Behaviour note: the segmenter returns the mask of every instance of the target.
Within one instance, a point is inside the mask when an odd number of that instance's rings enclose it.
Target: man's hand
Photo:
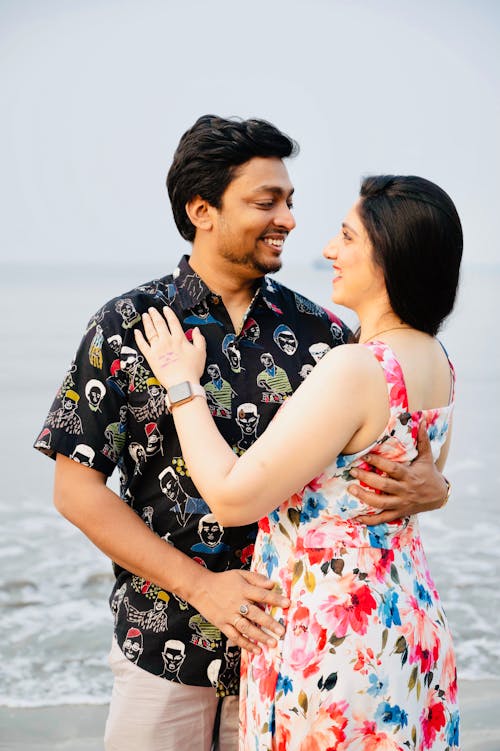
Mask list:
[[[290,601],[281,595],[272,581],[257,573],[243,570],[234,570],[218,573],[203,570],[201,584],[195,596],[191,596],[190,601],[208,621],[221,630],[232,642],[258,655],[261,650],[257,642],[275,646],[277,640],[261,629],[265,628],[275,634],[278,638],[284,634],[284,628],[260,607],[265,604],[284,608],[289,607]],[[248,614],[242,615],[239,606],[248,606]]]
[[[381,513],[358,516],[355,520],[368,525],[372,525],[390,522],[400,518],[425,511],[430,511],[441,507],[446,496],[448,487],[444,477],[435,466],[424,420],[419,427],[417,446],[418,457],[408,466],[370,454],[366,459],[369,464],[385,473],[386,477],[373,472],[356,469],[351,470],[351,474],[369,487],[380,491],[380,494],[354,485],[348,486],[349,492],[363,502],[377,509],[381,509]]]

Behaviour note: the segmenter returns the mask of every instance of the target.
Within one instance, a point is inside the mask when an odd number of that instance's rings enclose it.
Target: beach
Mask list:
[[[104,745],[102,740],[108,705],[62,705],[64,706],[23,709],[12,709],[0,706],[0,751],[102,751]],[[500,705],[500,681],[488,680],[464,681],[460,684],[461,707],[462,713],[461,747],[462,751],[500,751],[500,728],[498,722],[498,709]]]
[[[10,265],[0,276],[0,315],[10,322],[18,299],[26,300],[5,332],[5,345],[10,356],[0,374],[1,413],[9,429],[0,434],[0,455],[6,458],[0,502],[0,602],[4,637],[0,643],[0,751],[93,751],[103,748],[102,736],[112,684],[106,658],[112,634],[112,619],[107,600],[114,579],[108,559],[56,512],[52,504],[53,464],[31,447],[88,318],[112,294],[152,277],[154,270],[133,268],[106,273],[94,280],[91,270],[77,268],[67,278],[64,269]],[[498,470],[499,436],[495,420],[490,418],[500,397],[500,352],[490,345],[496,335],[493,311],[500,287],[500,267],[466,269],[457,308],[441,336],[457,368],[458,380],[453,442],[445,471],[452,484],[452,497],[444,510],[421,516],[422,532],[429,562],[452,629],[457,657],[462,714],[462,751],[500,751],[500,645],[497,629],[500,595],[497,582],[500,565],[500,531],[497,523],[500,476]],[[308,265],[287,270],[283,282],[328,305],[329,273]]]

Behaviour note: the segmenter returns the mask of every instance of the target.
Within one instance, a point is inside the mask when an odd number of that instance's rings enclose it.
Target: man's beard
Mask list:
[[[255,257],[254,253],[248,253],[242,257],[229,250],[221,250],[220,253],[223,258],[237,265],[252,269],[262,275],[276,273],[281,269],[282,263],[280,257],[271,262],[265,263]]]

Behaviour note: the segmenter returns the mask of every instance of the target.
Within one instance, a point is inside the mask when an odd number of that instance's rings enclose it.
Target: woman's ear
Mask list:
[[[212,213],[213,207],[205,200],[198,196],[196,196],[185,204],[185,210],[192,224],[198,229],[205,231],[209,231],[213,228]]]

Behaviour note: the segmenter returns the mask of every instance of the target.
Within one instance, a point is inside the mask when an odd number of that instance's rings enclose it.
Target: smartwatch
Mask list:
[[[184,381],[168,388],[165,400],[167,409],[171,413],[174,408],[192,400],[197,396],[200,396],[206,399],[206,393],[204,388],[199,384],[195,384],[188,381]]]

